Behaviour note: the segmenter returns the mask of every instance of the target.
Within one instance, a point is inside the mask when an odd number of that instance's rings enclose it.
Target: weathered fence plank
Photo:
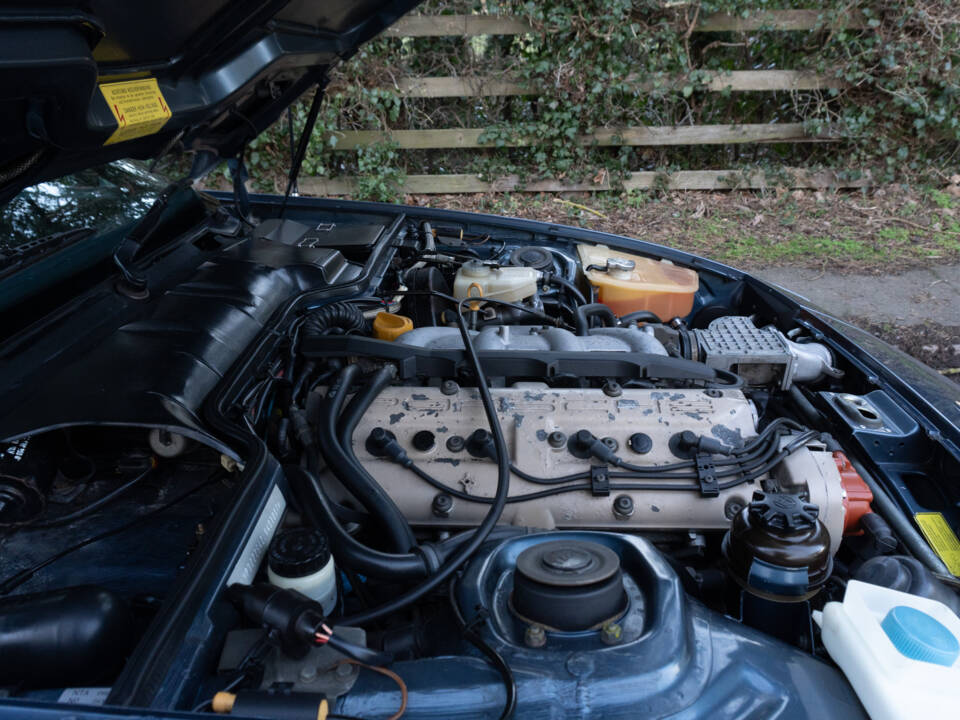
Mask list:
[[[526,192],[574,192],[610,190],[614,185],[604,173],[602,182],[589,181],[574,183],[566,183],[555,180],[540,180],[524,183],[516,176],[509,176],[492,181],[482,180],[479,176],[470,174],[452,174],[448,175],[407,175],[402,191],[411,194],[446,194],[519,191]],[[663,188],[677,190],[765,189],[777,185],[762,171],[747,173],[739,171],[704,170],[700,171],[680,171],[668,174],[653,172],[635,172],[621,184],[625,190]],[[793,178],[787,185],[793,188],[854,188],[869,187],[872,183],[868,172],[855,179],[846,179],[834,171],[810,171],[794,168],[788,168],[783,170]],[[355,179],[347,176],[332,179],[309,177],[300,179],[299,187],[302,194],[324,196],[352,194]]]
[[[591,134],[578,137],[578,142],[585,145],[608,146],[663,146],[787,142],[828,142],[842,139],[836,136],[807,134],[802,123],[777,124],[715,125],[664,127],[631,127],[618,129],[602,128]],[[359,147],[382,141],[393,141],[402,149],[467,149],[501,147],[522,147],[528,143],[523,139],[500,141],[497,145],[480,141],[484,130],[480,128],[456,129],[370,131],[337,131],[337,150],[354,150]]]
[[[486,76],[460,77],[408,77],[398,78],[396,86],[392,89],[407,97],[418,98],[471,97],[532,95],[540,94],[538,89],[512,80]],[[811,71],[789,70],[751,70],[712,73],[705,83],[705,90],[710,92],[737,91],[804,91],[846,87],[846,83],[840,79],[820,75]],[[630,76],[628,80],[638,92],[650,92],[660,89],[679,90],[690,82],[683,77],[648,79]]]
[[[516,35],[534,31],[524,19],[510,16],[486,15],[407,15],[386,31],[387,35],[399,37],[422,37],[500,35]],[[767,30],[780,31],[806,31],[820,26],[822,11],[813,9],[756,12],[746,18],[722,13],[707,15],[700,19],[694,29],[698,32],[751,31]],[[851,12],[830,23],[830,28],[863,29],[866,25],[863,16],[856,12]]]

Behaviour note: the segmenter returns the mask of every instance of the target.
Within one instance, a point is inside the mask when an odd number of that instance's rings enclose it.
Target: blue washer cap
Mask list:
[[[916,660],[951,667],[960,655],[960,642],[949,629],[928,614],[909,606],[896,606],[888,612],[881,624],[883,629],[897,650],[906,657]]]

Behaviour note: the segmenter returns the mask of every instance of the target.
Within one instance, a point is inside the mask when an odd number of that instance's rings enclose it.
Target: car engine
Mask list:
[[[261,718],[452,716],[469,707],[472,717],[568,717],[703,716],[723,706],[725,717],[860,717],[859,701],[823,649],[815,615],[855,580],[926,595],[960,609],[957,595],[924,559],[870,462],[894,462],[912,483],[907,460],[935,452],[916,422],[810,321],[791,315],[754,287],[700,264],[666,261],[645,245],[615,247],[587,238],[340,207],[323,216],[303,209],[247,227],[222,223],[191,244],[195,265],[152,286],[143,314],[118,327],[84,358],[56,373],[4,425],[1,464],[0,682],[13,697],[49,702],[72,694],[104,703]],[[51,626],[69,629],[75,643],[51,635]]]

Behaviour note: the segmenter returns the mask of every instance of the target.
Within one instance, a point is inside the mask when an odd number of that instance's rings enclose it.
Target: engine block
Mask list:
[[[554,477],[591,470],[591,460],[575,457],[561,440],[584,428],[613,446],[625,461],[639,465],[662,465],[678,461],[669,444],[672,436],[687,429],[734,446],[757,435],[757,415],[754,405],[738,390],[674,390],[624,389],[614,398],[597,389],[553,389],[539,383],[526,383],[491,390],[512,459],[517,468],[537,477]],[[472,496],[490,498],[496,490],[497,469],[493,460],[474,457],[462,446],[474,430],[488,427],[478,391],[471,388],[443,388],[394,386],[383,391],[360,423],[354,436],[355,454],[415,526],[470,527],[479,523],[490,506],[460,498],[434,503],[440,491],[398,464],[369,453],[364,441],[376,426],[391,431],[416,464],[447,485]],[[804,494],[821,508],[821,517],[838,544],[843,526],[842,485],[831,453],[814,443],[789,456],[770,476],[721,491],[717,497],[704,497],[696,490],[612,490],[608,495],[598,494],[589,488],[508,504],[500,522],[529,527],[615,529],[630,526],[664,530],[703,529],[727,530],[732,515],[750,501],[753,490],[787,488]],[[543,491],[550,487],[512,476],[510,497]],[[649,451],[641,454],[631,449],[630,438],[638,432],[649,436]],[[335,497],[346,499],[346,491],[327,475],[329,489]],[[692,480],[668,480],[688,487]],[[647,481],[612,480],[611,484]]]

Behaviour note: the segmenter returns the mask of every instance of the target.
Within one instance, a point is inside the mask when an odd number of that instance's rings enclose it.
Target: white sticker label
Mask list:
[[[58,701],[59,703],[80,705],[101,706],[105,703],[111,689],[110,687],[79,687],[75,688],[67,688],[62,691]]]

